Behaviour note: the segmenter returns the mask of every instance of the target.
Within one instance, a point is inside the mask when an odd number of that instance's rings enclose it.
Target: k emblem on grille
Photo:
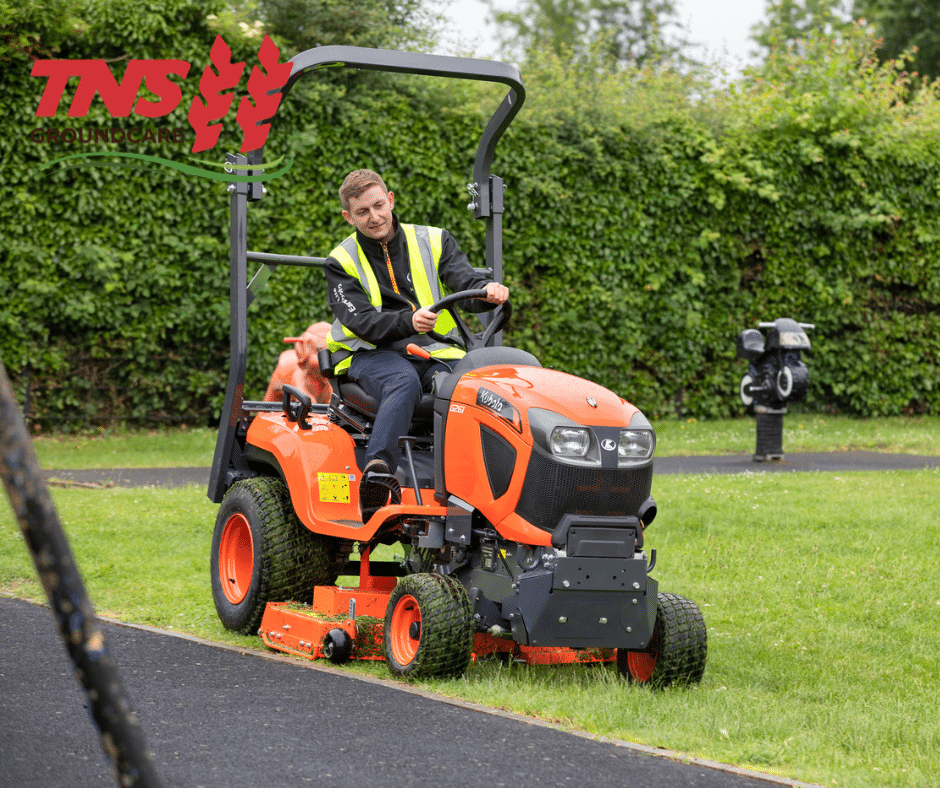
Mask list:
[[[614,441],[610,439],[606,439],[601,442],[602,448],[606,451],[612,451],[617,447]]]

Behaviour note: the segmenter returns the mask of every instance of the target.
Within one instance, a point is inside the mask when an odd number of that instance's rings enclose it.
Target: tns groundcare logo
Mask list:
[[[182,88],[169,77],[187,78],[191,68],[190,62],[174,59],[152,60],[129,60],[120,82],[115,78],[107,62],[100,60],[39,60],[34,63],[30,76],[48,78],[35,114],[39,118],[56,116],[70,77],[79,77],[68,111],[69,118],[85,118],[97,93],[112,117],[130,117],[132,113],[142,118],[153,119],[167,117],[182,102]],[[204,152],[215,147],[235,99],[234,88],[238,85],[246,66],[245,62],[233,63],[231,50],[219,34],[210,51],[210,64],[205,67],[199,83],[199,94],[194,96],[187,118],[196,135],[192,153]],[[291,63],[279,63],[279,49],[266,34],[258,52],[259,64],[252,69],[247,82],[248,96],[241,96],[234,118],[243,133],[242,153],[264,146],[271,124],[263,122],[275,114],[281,99],[281,90],[291,73]],[[101,129],[52,127],[32,129],[29,136],[34,143],[92,144],[99,142],[125,142],[135,144],[150,142],[183,142],[184,129],[151,128]],[[203,167],[135,153],[105,151],[80,153],[48,162],[34,172],[60,162],[91,157],[120,156],[169,167],[188,173],[217,180],[254,181],[269,180],[287,172],[292,162],[274,172],[247,176],[202,169],[208,163],[190,159]],[[156,100],[139,95],[142,85],[155,95]],[[255,169],[264,169],[264,165],[255,165]],[[279,164],[280,159],[266,166]]]

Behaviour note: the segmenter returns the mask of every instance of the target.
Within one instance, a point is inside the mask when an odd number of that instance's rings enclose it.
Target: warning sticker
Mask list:
[[[350,503],[350,498],[349,475],[342,473],[318,473],[318,477],[319,497],[321,502]]]

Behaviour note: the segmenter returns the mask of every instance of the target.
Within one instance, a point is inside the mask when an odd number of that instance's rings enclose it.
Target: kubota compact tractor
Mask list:
[[[648,419],[632,404],[597,384],[542,366],[531,353],[501,345],[501,332],[511,314],[508,302],[494,311],[477,334],[464,325],[454,305],[483,291],[454,293],[433,307],[451,312],[467,352],[421,401],[409,434],[401,437],[404,461],[396,473],[401,493],[363,524],[358,507],[358,484],[377,403],[345,376],[333,376],[329,351],[321,351],[320,366],[333,385],[333,401],[320,406],[295,387],[285,386],[281,404],[244,400],[247,307],[275,265],[323,265],[323,259],[247,251],[247,204],[264,196],[260,183],[234,181],[229,185],[231,218],[231,371],[208,493],[220,507],[212,543],[211,580],[217,610],[224,627],[244,633],[259,633],[271,647],[311,658],[384,658],[394,674],[407,677],[460,675],[475,656],[500,655],[532,663],[616,660],[622,676],[653,685],[699,682],[706,660],[706,628],[694,602],[659,590],[652,571],[656,552],[645,550],[645,532],[657,514],[651,491],[655,435]],[[517,69],[496,62],[347,47],[320,47],[296,55],[281,101],[301,76],[325,65],[488,81],[510,88],[483,132],[475,160],[471,210],[486,223],[487,273],[502,282],[502,180],[489,173],[495,145],[523,103],[524,89]],[[263,158],[259,149],[245,156],[228,156],[234,172],[252,174]],[[405,556],[399,561],[370,560],[376,546],[401,543]],[[246,287],[248,260],[265,264]],[[356,587],[335,586],[338,576],[359,575]]]

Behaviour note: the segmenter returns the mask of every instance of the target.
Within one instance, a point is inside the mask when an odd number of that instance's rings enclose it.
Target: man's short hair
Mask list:
[[[344,210],[349,210],[350,200],[356,198],[375,185],[380,185],[384,193],[388,194],[388,189],[380,175],[370,169],[360,169],[352,172],[347,175],[339,190],[340,201]]]

